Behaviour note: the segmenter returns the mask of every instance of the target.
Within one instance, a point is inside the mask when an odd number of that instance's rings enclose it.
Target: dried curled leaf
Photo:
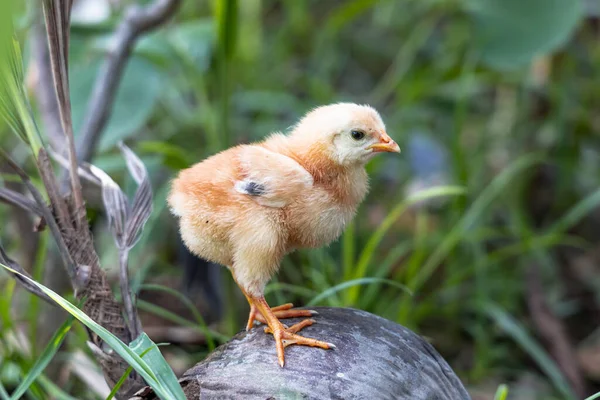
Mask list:
[[[125,244],[128,249],[132,248],[137,242],[146,223],[152,211],[152,190],[148,174],[144,164],[127,146],[121,143],[119,146],[126,161],[129,171],[133,178],[138,184],[138,188],[134,196],[129,218],[127,219],[126,230],[126,242]]]
[[[79,176],[92,183],[101,186],[103,203],[111,230],[117,247],[121,249],[131,249],[137,242],[152,210],[152,190],[148,174],[144,164],[130,148],[121,143],[119,146],[125,159],[129,172],[138,185],[136,192],[131,203],[128,202],[124,193],[116,182],[100,168],[88,163],[81,163],[78,169]],[[52,152],[53,158],[64,167],[68,167],[68,160],[56,152]]]
[[[103,204],[107,214],[109,225],[118,248],[122,250],[129,250],[135,245],[152,211],[152,189],[147,171],[143,163],[135,153],[124,144],[120,144],[120,148],[126,161],[129,172],[138,185],[136,192],[131,203],[128,202],[124,193],[116,182],[107,174],[99,168],[90,164],[82,164],[79,174],[85,178],[101,185],[102,191]],[[54,154],[57,159],[65,161],[60,155]]]
[[[103,205],[106,211],[110,228],[116,243],[117,247],[122,248],[124,243],[125,225],[128,219],[129,208],[125,194],[114,180],[102,170],[94,165],[89,165],[90,172],[101,181]]]
[[[133,301],[134,296],[129,287],[128,272],[127,264],[129,251],[135,244],[139,238],[143,228],[152,211],[152,191],[147,171],[141,160],[124,144],[120,144],[120,148],[125,159],[130,173],[138,185],[132,204],[128,203],[125,195],[119,186],[102,170],[90,164],[89,171],[101,182],[103,203],[108,216],[109,224],[117,246],[120,252],[120,285],[129,326],[129,330],[133,338],[137,338],[141,331],[141,326]]]
[[[0,201],[16,206],[24,210],[42,217],[42,212],[39,206],[32,200],[20,193],[6,188],[0,188]]]
[[[9,272],[14,279],[24,288],[28,291],[42,299],[50,304],[54,305],[55,303],[42,291],[34,285],[28,280],[23,278],[23,275],[31,279],[30,275],[16,262],[9,257],[6,253],[3,247],[0,244],[0,264],[3,264],[18,272],[19,273],[13,273]]]
[[[119,147],[127,164],[128,169],[131,175],[138,185],[141,185],[142,182],[148,178],[147,171],[142,161],[137,157],[133,151],[122,142],[120,142]]]

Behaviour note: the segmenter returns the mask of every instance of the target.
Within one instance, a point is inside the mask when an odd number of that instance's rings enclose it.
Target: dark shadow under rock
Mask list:
[[[203,361],[187,371],[180,380],[189,399],[374,399],[449,400],[470,398],[461,382],[446,362],[428,342],[409,330],[395,323],[366,312],[352,309],[317,307],[316,323],[300,332],[305,336],[334,343],[338,347],[332,351],[300,346],[291,346],[286,349],[286,364],[283,369],[278,366],[273,336],[264,333],[261,325],[248,332],[242,332],[218,348]],[[300,320],[285,320],[290,325]],[[145,399],[153,398],[146,395]]]

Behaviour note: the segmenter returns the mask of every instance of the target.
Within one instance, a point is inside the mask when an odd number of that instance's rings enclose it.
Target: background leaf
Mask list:
[[[155,106],[162,87],[160,72],[153,64],[143,58],[134,56],[126,67],[123,79],[118,89],[115,101],[112,107],[112,113],[101,137],[99,146],[102,151],[114,147],[118,142],[127,138],[139,131],[148,120]],[[101,60],[96,58],[73,65],[70,72],[71,80],[71,93],[74,129],[76,134],[81,127],[93,86]]]
[[[529,62],[535,57],[548,53],[563,45],[569,38],[584,14],[582,0],[468,0],[467,4],[474,23],[474,35],[477,39],[477,49],[484,61],[492,66],[503,68],[520,66]]]

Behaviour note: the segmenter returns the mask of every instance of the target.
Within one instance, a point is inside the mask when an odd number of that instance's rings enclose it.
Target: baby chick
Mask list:
[[[310,318],[288,328],[278,319],[314,315],[310,310],[292,310],[292,304],[271,308],[264,298],[265,285],[277,271],[284,256],[298,248],[312,248],[326,245],[338,238],[368,191],[368,180],[364,165],[378,152],[400,152],[399,146],[386,134],[385,126],[378,112],[371,107],[349,103],[339,103],[316,108],[305,115],[287,136],[277,132],[262,142],[230,148],[180,172],[173,182],[168,201],[173,214],[179,217],[180,232],[187,247],[196,255],[228,267],[250,305],[250,314],[246,329],[251,329],[255,320],[265,323],[275,339],[279,365],[284,366],[284,348],[292,343],[329,349],[335,345],[297,335],[298,331],[314,322]]]

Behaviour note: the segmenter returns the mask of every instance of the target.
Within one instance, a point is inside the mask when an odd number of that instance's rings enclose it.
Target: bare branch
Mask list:
[[[181,3],[181,0],[157,0],[152,4],[145,7],[134,5],[127,12],[124,20],[118,27],[113,38],[114,46],[102,68],[96,80],[81,131],[79,135],[77,146],[77,153],[80,160],[90,161],[100,135],[110,114],[118,86],[122,77],[127,60],[137,40],[141,35],[158,27],[173,15]]]

